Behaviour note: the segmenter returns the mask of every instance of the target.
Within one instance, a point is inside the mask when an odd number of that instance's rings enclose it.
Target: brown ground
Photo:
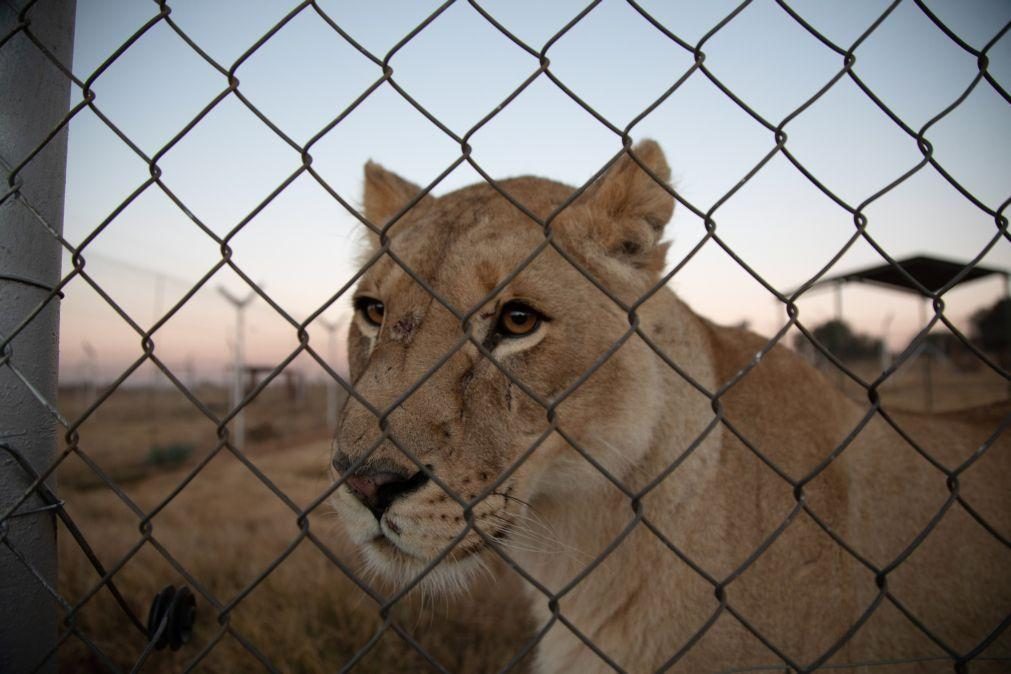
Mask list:
[[[263,667],[238,639],[244,639],[277,669],[287,672],[330,672],[339,670],[370,640],[382,623],[378,606],[309,540],[303,539],[271,573],[266,570],[299,536],[296,514],[228,449],[218,451],[202,471],[152,518],[152,540],[144,543],[114,575],[114,582],[143,622],[154,594],[167,585],[199,585],[197,623],[193,641],[177,652],[154,652],[143,671],[181,672],[221,637],[194,669],[212,672],[262,671]],[[144,513],[153,511],[216,446],[215,427],[177,392],[118,391],[81,426],[81,447]],[[449,672],[479,672],[500,670],[532,634],[518,577],[505,570],[504,579],[475,588],[471,596],[431,602],[413,594],[395,607],[391,615]],[[248,460],[301,509],[323,493],[329,484],[323,388],[310,388],[302,400],[292,400],[282,386],[271,386],[247,411]],[[60,494],[69,512],[108,569],[119,564],[142,539],[139,517],[79,458],[71,454],[59,469]],[[85,601],[73,619],[76,629],[119,667],[130,670],[146,642],[104,588]],[[986,369],[963,370],[937,362],[932,370],[934,410],[949,410],[1007,398],[1007,383]],[[363,672],[433,671],[422,656],[389,629],[354,669]],[[82,601],[99,579],[66,530],[60,532],[60,592],[72,604]],[[926,404],[920,364],[901,369],[881,390],[885,406],[923,409]],[[349,569],[361,568],[325,503],[310,514],[310,529]],[[72,634],[59,650],[60,670],[68,672],[104,671],[97,656]],[[153,465],[151,447],[189,446],[190,456],[177,465]],[[88,404],[80,390],[63,394],[60,409],[70,418],[78,417]],[[204,386],[197,393],[218,414],[224,409],[225,392]],[[188,581],[154,545],[161,545],[193,579]],[[862,376],[871,377],[876,364],[856,364]],[[255,589],[235,603],[249,585],[266,573]],[[866,393],[847,383],[854,396],[866,401]],[[227,632],[219,622],[223,605],[231,607],[224,619]]]
[[[220,632],[220,608],[231,603],[273,563],[300,534],[296,515],[233,454],[224,448],[153,519],[152,539],[172,556],[213,600],[197,592],[198,620],[193,641],[176,653],[155,651],[142,671],[182,672]],[[378,603],[359,589],[312,541],[303,538],[284,561],[228,612],[227,625],[278,669],[287,672],[336,672],[372,638],[382,624]],[[176,392],[135,390],[116,392],[81,428],[81,448],[122,488],[123,494],[145,513],[157,507],[216,445],[215,427]],[[394,608],[392,615],[445,669],[462,672],[494,671],[503,667],[532,634],[516,581],[489,584],[455,600],[423,598],[414,593]],[[325,418],[323,389],[311,389],[302,401],[291,401],[283,387],[269,388],[248,409],[246,454],[253,465],[301,509],[325,491],[329,484],[327,431],[319,424]],[[72,454],[59,469],[60,497],[107,569],[116,566],[142,539],[139,517],[82,461]],[[120,668],[131,669],[146,641],[105,589],[84,602],[74,621],[78,630]],[[141,621],[146,621],[151,600],[165,585],[193,585],[148,541],[114,574],[115,583]],[[421,655],[389,629],[354,669],[363,672],[434,671]],[[60,592],[72,604],[81,600],[98,581],[98,576],[66,530],[60,532]],[[221,672],[260,671],[265,667],[228,631],[196,667],[196,671]],[[350,570],[361,568],[326,503],[309,515],[310,529]],[[59,650],[61,672],[105,671],[100,660],[81,640],[72,635]],[[150,465],[151,446],[192,446],[192,455],[179,466]],[[79,391],[66,393],[60,407],[69,418],[79,414],[86,402]],[[223,406],[224,392],[207,389],[200,391],[218,412]]]
[[[1011,394],[1010,384],[980,361],[971,358],[962,364],[936,357],[928,363],[924,357],[903,364],[879,386],[882,405],[889,409],[942,412],[984,405],[996,401],[1007,400]],[[823,362],[818,365],[833,376],[853,398],[862,401],[868,401],[867,392],[832,365]],[[869,384],[881,375],[881,363],[875,360],[847,363],[848,368]]]

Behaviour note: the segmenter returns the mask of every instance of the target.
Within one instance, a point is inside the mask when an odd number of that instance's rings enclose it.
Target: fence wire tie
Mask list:
[[[9,274],[0,274],[0,281],[7,281],[17,283],[42,290],[50,294],[53,294],[60,299],[64,299],[65,295],[63,291],[47,285],[43,283],[26,278],[21,276]]]
[[[66,502],[57,497],[44,481],[32,490],[46,505],[18,512],[19,506],[9,513],[0,518],[0,541],[10,548],[12,544],[7,540],[10,530],[9,524],[12,519],[51,511],[58,517],[100,577],[106,576],[106,570],[83,534],[64,507]],[[123,612],[140,631],[146,634],[146,629],[124,598],[111,577],[105,585]],[[30,480],[35,481],[40,477],[31,464],[19,451],[6,442],[0,442],[0,449],[9,454]],[[0,440],[27,435],[24,431],[0,435]],[[55,591],[53,596],[59,596]]]
[[[64,507],[65,503],[62,499],[56,502],[45,506],[26,510],[16,511],[8,516],[7,519],[11,519],[24,517],[47,512],[58,510]]]

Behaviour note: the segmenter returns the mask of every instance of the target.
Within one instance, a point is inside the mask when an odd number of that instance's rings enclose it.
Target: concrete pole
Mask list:
[[[894,313],[890,312],[883,321],[880,334],[881,338],[880,361],[881,373],[891,366],[892,361],[890,348],[888,344],[888,337],[891,324],[894,318]]]
[[[233,386],[233,407],[238,406],[244,397],[244,366],[245,304],[236,306],[236,319],[235,352]],[[244,409],[240,409],[234,419],[234,447],[241,451],[244,447],[245,426],[244,419]]]
[[[933,381],[932,370],[933,350],[929,342],[929,332],[925,337],[920,355],[923,360],[925,409],[928,413],[933,411]],[[923,299],[920,303],[920,322],[921,326],[926,326],[928,321],[928,305],[932,301],[928,299]]]
[[[1007,369],[1011,363],[1011,347],[1005,345],[1002,350],[998,355],[998,365],[1003,368]],[[1003,273],[1004,299],[1006,300],[1011,299],[1011,274]],[[1011,339],[1011,314],[1007,314],[1005,329],[1006,338]],[[1008,399],[1011,400],[1011,379],[1007,383]]]
[[[30,480],[9,454],[0,451],[0,672],[55,671],[55,658],[43,659],[56,643],[59,616],[58,606],[42,581],[55,589],[57,581],[56,533],[53,510],[37,511],[43,502],[35,495],[27,500],[9,517],[4,517],[29,486]],[[62,233],[68,133],[62,131],[11,180],[7,171],[21,162],[59,123],[68,110],[71,83],[24,34],[17,34],[0,48],[0,159],[7,166],[0,168],[0,196],[20,182],[20,195],[37,210],[52,229]],[[60,279],[61,250],[58,243],[17,198],[10,197],[0,207],[0,349],[42,397],[55,405],[57,394],[59,299],[53,298],[15,338],[13,331],[47,296]],[[39,473],[49,467],[56,451],[56,420],[9,367],[0,363],[0,442],[21,454]],[[67,68],[72,65],[75,0],[43,3],[28,13],[29,29]],[[20,21],[12,6],[23,3],[0,3],[0,37],[8,35]],[[48,485],[55,491],[54,479]]]
[[[333,378],[328,376],[326,382],[327,395],[326,400],[326,418],[328,431],[332,434],[336,432],[337,426],[337,383]],[[329,363],[332,368],[336,367],[338,354],[337,343],[337,330],[342,325],[342,321],[328,322],[321,319],[321,323],[328,332],[328,357]]]
[[[843,282],[837,281],[834,287],[834,297],[835,303],[834,312],[836,321],[842,322],[843,318],[842,290]]]
[[[843,323],[843,312],[842,293],[843,281],[837,281],[834,288],[835,310],[835,320],[839,323]],[[837,382],[841,389],[846,383],[846,378],[842,370],[836,368],[836,374]]]
[[[231,406],[234,410],[240,403],[244,397],[244,344],[245,326],[244,311],[246,307],[255,297],[255,293],[251,292],[245,298],[239,299],[224,288],[219,287],[219,293],[236,308],[236,315],[233,368],[233,375],[231,397]],[[238,450],[242,450],[244,446],[245,425],[244,420],[244,410],[239,410],[233,418],[231,438],[232,445]]]

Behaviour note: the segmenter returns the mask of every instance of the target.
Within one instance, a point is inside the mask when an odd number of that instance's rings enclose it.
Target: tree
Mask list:
[[[1005,298],[998,301],[989,307],[978,310],[970,318],[972,329],[970,337],[971,341],[985,351],[997,353],[1006,353],[1011,345],[1011,298]]]
[[[844,320],[830,320],[814,328],[811,332],[816,340],[838,358],[843,359],[864,359],[878,357],[882,348],[882,340],[863,334],[854,332]],[[799,350],[807,349],[808,339],[802,334],[797,334],[794,339],[794,346]]]

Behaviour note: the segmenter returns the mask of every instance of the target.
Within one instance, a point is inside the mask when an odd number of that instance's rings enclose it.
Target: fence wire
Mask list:
[[[226,635],[236,641],[269,672],[283,669],[231,623],[231,612],[300,546],[313,546],[371,599],[381,620],[377,633],[345,661],[330,663],[342,671],[351,670],[390,632],[404,641],[436,671],[447,671],[394,616],[393,609],[471,533],[478,535],[513,571],[541,593],[552,614],[500,671],[513,671],[556,623],[563,625],[615,671],[624,671],[563,613],[560,602],[636,530],[647,529],[710,586],[719,604],[709,618],[684,644],[674,644],[662,670],[675,665],[726,614],[767,647],[772,669],[802,672],[840,668],[830,660],[884,604],[890,604],[943,653],[919,659],[962,673],[1009,627],[1011,615],[1005,616],[977,646],[962,652],[945,642],[888,588],[888,577],[904,563],[957,504],[1002,546],[1011,550],[1011,542],[976,510],[959,489],[959,476],[986,454],[1011,421],[1006,416],[978,451],[952,470],[914,440],[880,401],[880,389],[914,355],[932,328],[941,323],[974,355],[1005,382],[1011,379],[1004,367],[978,348],[945,314],[945,296],[997,245],[1008,238],[1007,199],[996,210],[983,203],[944,166],[926,135],[980,87],[986,87],[1010,104],[1011,97],[989,71],[991,48],[1010,30],[1005,24],[980,51],[965,42],[921,0],[912,3],[953,44],[976,59],[978,73],[953,102],[917,129],[897,115],[854,70],[860,47],[903,1],[891,2],[851,45],[836,44],[783,0],[775,4],[841,62],[838,70],[816,93],[778,121],[762,116],[706,66],[706,45],[751,3],[743,1],[693,45],[633,0],[626,2],[641,18],[691,58],[692,64],[624,128],[608,120],[552,71],[550,55],[555,44],[601,4],[592,1],[542,45],[530,45],[512,32],[476,0],[447,0],[384,54],[371,53],[313,0],[298,3],[232,63],[218,63],[173,19],[171,2],[154,0],[156,12],[91,73],[77,73],[58,60],[33,30],[33,20],[48,3],[34,0],[19,6],[4,0],[18,18],[11,31],[0,37],[0,59],[11,40],[26,39],[70,81],[82,100],[25,156],[1,157],[5,180],[0,206],[25,210],[69,254],[72,264],[54,288],[28,280],[45,295],[8,335],[0,335],[0,366],[14,375],[63,428],[62,449],[45,470],[37,473],[19,452],[17,438],[6,438],[0,448],[30,486],[0,513],[0,541],[58,604],[62,620],[58,641],[37,667],[43,668],[70,639],[81,643],[108,671],[119,671],[115,654],[107,653],[76,622],[82,607],[99,592],[110,592],[144,646],[132,670],[139,671],[160,646],[183,647],[193,618],[191,588],[206,620],[209,611],[219,627],[201,650],[193,653],[185,670],[197,669]],[[329,548],[308,523],[345,479],[340,477],[303,508],[232,443],[229,423],[299,356],[308,355],[356,401],[374,414],[382,432],[369,451],[344,468],[344,476],[365,463],[380,444],[390,443],[461,507],[466,526],[412,581],[389,596],[376,589]],[[474,508],[506,481],[551,434],[560,435],[628,499],[633,515],[624,530],[564,588],[553,593],[475,524]],[[547,428],[514,463],[472,499],[455,492],[390,430],[390,417],[453,356],[470,344],[544,410]],[[709,400],[715,416],[683,454],[640,490],[633,490],[606,469],[558,420],[557,409],[632,337],[644,341],[664,363]],[[628,329],[563,391],[547,399],[509,373],[472,331],[475,314],[546,249],[559,254],[628,316]],[[733,435],[780,478],[796,503],[771,534],[729,575],[718,579],[701,568],[646,516],[641,501],[719,427]],[[308,327],[351,290],[363,274],[382,257],[388,257],[459,322],[463,334],[416,382],[383,409],[365,400],[309,338]],[[689,254],[634,303],[625,302],[556,241],[552,223],[613,165],[627,155],[704,224],[704,235]],[[819,656],[808,663],[795,661],[736,606],[728,586],[756,563],[803,512],[820,525],[845,552],[874,576],[878,594],[856,622]],[[391,248],[389,229],[464,163],[544,232],[543,241],[502,281],[469,309],[457,308]],[[723,399],[793,328],[863,392],[869,403],[864,418],[814,470],[800,479],[792,478],[723,415]],[[787,320],[735,375],[713,391],[695,380],[643,331],[636,311],[670,281],[706,246],[717,246],[782,305]],[[902,553],[884,567],[873,564],[833,531],[806,498],[805,490],[875,417],[882,419],[946,479],[949,497]],[[304,320],[297,320],[233,260],[232,241],[256,215],[303,174],[311,178],[381,241],[378,249],[356,274]],[[232,455],[289,510],[299,530],[280,554],[233,597],[218,597],[201,583],[159,538],[156,517],[220,454]],[[225,267],[242,279],[297,334],[298,344],[235,407],[220,415],[203,402],[156,353],[157,332]],[[616,153],[547,217],[540,217],[506,191],[473,157],[469,140],[533,84],[546,79],[614,136]],[[393,90],[459,147],[459,154],[383,227],[368,220],[312,166],[315,146],[384,84]],[[81,445],[80,427],[144,364],[154,365],[216,429],[218,443],[154,508],[141,508]],[[723,237],[714,214],[776,157],[784,157],[819,191],[852,217],[853,233],[835,255],[793,293],[782,293],[745,261]],[[873,380],[864,379],[829,350],[801,320],[797,303],[857,242],[865,242],[932,303],[933,313],[908,350]],[[639,122],[694,78],[704,78],[776,140],[774,146],[708,210],[699,207],[665,184],[632,150]],[[229,231],[220,235],[195,215],[161,178],[160,160],[224,101],[237,100],[301,158],[301,164]],[[118,304],[86,268],[90,245],[125,208],[151,189],[166,195],[220,250],[220,260],[147,330]],[[459,136],[401,86],[395,76],[394,57],[453,4],[467,5],[529,58],[530,72],[524,81],[466,132]],[[313,14],[375,67],[375,81],[305,143],[295,141],[244,95],[237,76],[243,65],[291,21],[302,14]],[[70,282],[87,284],[136,334],[144,351],[78,416],[66,419],[55,402],[36,390],[9,346],[50,302],[58,302]],[[23,174],[41,152],[85,109],[93,113],[148,167],[150,175],[76,246],[66,239],[40,213],[23,190]],[[849,203],[823,183],[790,151],[787,127],[843,80],[855,85],[922,154],[918,164],[859,204]],[[165,25],[221,76],[221,89],[177,134],[150,156],[107,116],[91,86],[149,30]],[[931,290],[910,275],[868,231],[867,208],[920,172],[932,170],[995,223],[991,239],[944,287]],[[59,499],[44,483],[71,455],[86,463],[103,487],[133,513],[141,536],[108,568],[101,563]],[[51,585],[5,533],[15,517],[58,516],[95,569],[94,585],[82,597],[67,598]],[[138,616],[117,586],[117,574],[144,548],[156,550],[188,586],[159,596],[149,616]],[[908,660],[851,664],[844,667],[902,665]]]

